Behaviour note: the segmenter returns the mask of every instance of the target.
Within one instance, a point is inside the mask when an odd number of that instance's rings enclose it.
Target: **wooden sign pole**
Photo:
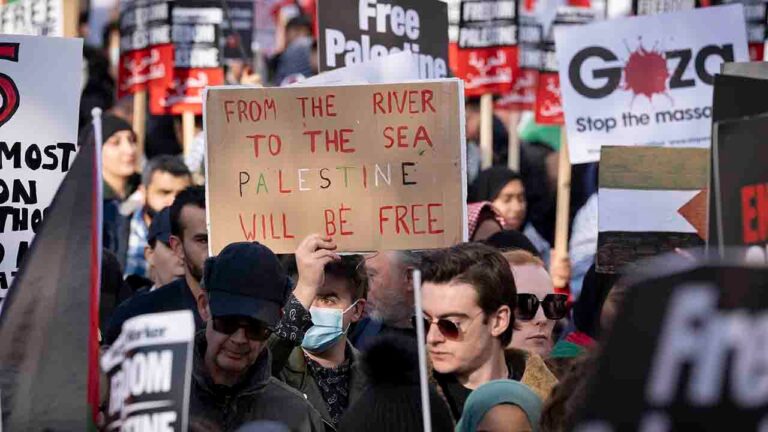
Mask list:
[[[195,116],[194,112],[190,111],[184,111],[182,114],[182,122],[183,144],[183,152],[184,156],[187,156],[191,150],[195,135]]]
[[[571,186],[571,166],[569,158],[567,137],[564,125],[561,130],[561,139],[559,155],[558,174],[556,219],[555,234],[555,252],[558,257],[562,257],[567,256],[568,252],[569,222],[570,198]],[[555,286],[555,288],[564,288],[564,286]]]
[[[481,119],[480,124],[480,138],[481,160],[481,168],[486,169],[491,167],[493,162],[493,98],[492,94],[485,94],[481,96],[480,105],[480,115]]]
[[[136,92],[133,97],[133,129],[137,136],[137,147],[138,151],[137,166],[136,165],[137,172],[141,172],[145,156],[146,117],[147,97],[147,90],[143,89]]]
[[[508,168],[519,173],[520,170],[520,142],[517,130],[521,117],[521,111],[511,111],[509,118],[509,127],[508,132],[509,136],[508,143]]]

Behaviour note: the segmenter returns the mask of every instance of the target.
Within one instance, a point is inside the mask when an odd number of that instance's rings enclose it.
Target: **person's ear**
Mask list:
[[[201,292],[197,297],[197,303],[198,311],[202,319],[206,322],[211,319],[211,315],[207,295],[205,292]]]
[[[148,246],[144,246],[144,258],[146,262],[150,265],[152,265],[153,254],[153,250]]]
[[[404,276],[406,285],[406,292],[411,293],[414,291],[413,286],[413,271],[416,269],[412,266],[408,266],[404,271],[405,275]]]
[[[184,256],[185,257],[181,239],[175,235],[171,235],[169,238],[170,247],[175,255],[180,259],[184,261]]]
[[[357,322],[361,319],[362,319],[364,311],[365,311],[366,299],[362,298],[360,298],[355,305],[355,306],[352,311],[353,313],[351,318],[351,322]]]
[[[493,337],[497,337],[504,333],[508,328],[511,322],[512,312],[509,306],[503,304],[496,312],[492,318],[490,322],[491,329],[491,333]]]

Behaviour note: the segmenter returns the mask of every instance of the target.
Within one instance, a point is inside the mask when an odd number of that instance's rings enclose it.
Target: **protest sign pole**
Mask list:
[[[508,142],[508,168],[519,173],[520,169],[520,141],[517,132],[517,128],[519,124],[521,116],[521,112],[516,110],[512,110],[509,117]]]
[[[133,107],[133,129],[137,136],[137,148],[139,156],[136,161],[137,165],[136,169],[140,172],[145,158],[145,145],[146,123],[147,93],[147,89],[141,89],[134,94]]]
[[[559,154],[557,194],[556,222],[555,231],[555,252],[558,258],[567,256],[568,252],[569,220],[570,199],[571,185],[571,166],[569,158],[567,136],[565,126],[561,127],[561,140]],[[555,288],[564,288],[557,285]]]
[[[491,168],[493,161],[493,98],[492,94],[488,93],[481,96],[480,105],[480,114],[481,118],[480,127],[480,138],[481,160],[481,165],[482,169]]]
[[[413,273],[412,279],[413,283],[414,301],[415,313],[416,321],[417,341],[419,365],[420,393],[421,397],[424,432],[431,432],[431,410],[429,397],[426,352],[426,349],[423,341],[426,341],[426,330],[424,326],[424,321],[421,300],[421,271],[417,269]]]
[[[186,110],[182,112],[183,152],[184,156],[188,155],[191,150],[192,143],[194,139],[195,131],[195,115],[193,111]]]
[[[78,22],[80,7],[80,0],[71,0],[63,2],[63,11],[62,11],[64,19],[63,24],[63,35],[66,37],[77,37]]]

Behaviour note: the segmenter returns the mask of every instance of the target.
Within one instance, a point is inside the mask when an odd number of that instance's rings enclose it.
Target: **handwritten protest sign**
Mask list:
[[[78,120],[82,67],[82,40],[25,36],[0,35],[0,131],[0,252],[0,299],[4,296],[28,247],[45,216],[45,212],[65,175],[73,162],[77,149]],[[56,63],[56,80],[50,80],[51,66]]]
[[[194,320],[191,311],[179,311],[142,315],[126,321],[117,340],[101,358],[101,368],[107,375],[107,385],[109,389],[109,400],[106,412],[106,431],[146,430],[187,431],[188,409],[192,364],[193,341],[195,330]]]
[[[418,55],[420,78],[444,78],[448,76],[448,35],[447,8],[444,2],[437,0],[320,0],[318,6],[319,44],[319,66],[322,71],[364,62],[402,51],[410,51]]]
[[[617,319],[601,349],[603,354],[594,368],[586,372],[591,381],[585,384],[584,407],[573,431],[678,431],[682,430],[715,431],[733,430],[746,431],[760,430],[765,426],[768,395],[763,384],[765,356],[761,342],[768,322],[768,302],[765,293],[768,288],[768,270],[718,263],[693,265],[689,260],[687,268],[665,269],[665,263],[674,261],[674,257],[666,256],[655,261],[642,263],[648,275],[627,288]]]
[[[333,236],[343,251],[367,251],[385,249],[416,249],[445,247],[466,239],[465,209],[466,179],[464,174],[463,89],[458,79],[413,83],[370,85],[249,89],[225,87],[208,89],[205,101],[205,124],[207,137],[209,240],[213,255],[231,242],[253,240],[266,244],[277,253],[292,253],[304,236],[315,232]]]
[[[599,161],[601,145],[660,145],[676,147],[710,147],[712,107],[712,86],[715,75],[724,61],[744,61],[748,58],[746,36],[742,7],[735,5],[700,9],[684,12],[619,19],[585,26],[557,29],[555,33],[562,94],[572,164]]]

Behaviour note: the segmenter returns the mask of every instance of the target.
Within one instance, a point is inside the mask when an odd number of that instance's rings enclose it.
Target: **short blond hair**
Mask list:
[[[545,268],[545,264],[540,258],[525,250],[521,249],[507,251],[502,254],[509,264],[511,266],[536,265]]]

